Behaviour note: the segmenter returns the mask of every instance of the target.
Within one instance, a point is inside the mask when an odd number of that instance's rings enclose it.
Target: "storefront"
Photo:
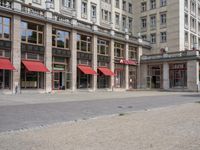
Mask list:
[[[69,42],[70,44],[70,34],[68,31],[64,31],[56,28],[53,28],[52,31],[52,57],[52,89],[55,90],[63,90],[70,89],[71,85],[71,81],[70,62],[71,52],[69,48],[70,47]]]
[[[169,72],[170,84],[170,88],[187,88],[187,63],[177,63],[175,64],[169,64]]]
[[[92,68],[92,56],[91,43],[92,41],[90,36],[79,34],[77,34],[77,88],[80,89],[87,89],[92,88],[92,82],[93,76],[97,74]]]
[[[108,40],[104,39],[98,39],[97,46],[97,53],[98,55],[97,60],[98,64],[97,75],[98,73],[97,80],[97,88],[111,88],[111,76],[112,76],[116,75],[110,70],[110,44]]]
[[[131,65],[129,65],[129,88],[132,89],[137,89],[137,66]]]
[[[163,69],[162,64],[151,64],[153,65],[148,65],[147,84],[147,88],[155,89],[159,89],[163,87]]]

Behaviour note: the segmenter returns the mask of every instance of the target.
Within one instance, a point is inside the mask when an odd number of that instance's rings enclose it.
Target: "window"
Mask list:
[[[137,57],[137,48],[133,46],[129,46],[129,58],[131,59],[135,59],[136,61]]]
[[[166,25],[167,21],[167,14],[165,13],[161,13],[160,16],[160,24],[162,25]]]
[[[147,10],[147,3],[146,2],[142,2],[141,5],[141,12],[143,12]]]
[[[126,1],[124,0],[123,1],[122,7],[125,12],[126,10]]]
[[[75,0],[62,0],[62,4],[64,7],[71,8],[75,8]]]
[[[126,16],[123,16],[122,19],[122,26],[124,30],[126,27]]]
[[[160,35],[160,42],[163,43],[167,42],[167,33],[165,32],[161,32]]]
[[[124,49],[124,47],[125,49],[124,44],[119,43],[115,42],[114,47],[114,56],[116,57],[123,58],[125,55],[125,53]]]
[[[150,24],[151,28],[155,28],[156,26],[156,16],[154,15],[155,16],[150,16]]]
[[[132,13],[132,5],[133,4],[129,3],[128,8],[128,12],[131,13]]]
[[[111,3],[111,0],[102,0],[105,2],[109,4]]]
[[[157,34],[154,33],[150,34],[150,42],[153,44],[157,43],[156,42],[156,35]]]
[[[191,29],[194,31],[196,31],[196,19],[192,17],[191,18]]]
[[[120,17],[118,13],[116,13],[115,16],[115,25],[118,26],[120,25]]]
[[[107,21],[105,22],[110,22],[111,20],[111,12],[110,12],[106,10],[102,9],[102,20]]]
[[[160,0],[160,6],[162,7],[167,5],[167,0]]]
[[[53,30],[52,28],[52,46],[55,47],[69,49],[69,32],[64,31],[60,30],[58,30],[54,28]]]
[[[119,1],[121,0],[115,0],[115,6],[116,8],[120,8],[120,2]]]
[[[82,1],[81,10],[83,19],[84,18],[88,17],[87,16],[87,2],[86,1]]]
[[[21,24],[21,41],[24,42],[34,44],[38,44],[43,45],[43,41],[44,27],[45,26],[29,22],[22,21]]]
[[[41,4],[41,0],[32,0],[33,3]]]
[[[185,38],[185,43],[188,43],[188,39],[189,41],[188,37],[189,39],[188,33],[189,32],[185,31],[185,35],[184,40]]]
[[[10,39],[10,18],[0,16],[0,39]]]
[[[147,36],[145,35],[141,35],[141,37],[143,40],[147,40]]]
[[[147,21],[146,16],[145,18],[141,18],[141,28],[143,29],[147,27]]]
[[[188,14],[186,12],[184,17],[185,27],[188,28]]]
[[[191,10],[195,15],[196,13],[196,2],[193,0],[191,2]]]
[[[87,52],[91,52],[91,37],[90,36],[77,34],[77,49],[78,51]]]
[[[96,15],[97,17],[96,12],[96,5],[92,4],[91,7],[91,19],[92,21],[96,20]]]
[[[150,0],[150,9],[155,9],[156,7],[156,0]]]
[[[195,35],[192,34],[190,35],[191,39],[191,48],[195,48],[197,43],[197,39]]]
[[[188,0],[186,0],[184,1],[185,7],[186,8],[188,8]]]
[[[97,45],[98,43],[97,48],[97,52],[98,54],[108,56],[109,54],[109,41],[100,39],[98,39],[98,41]]]
[[[129,31],[131,32],[133,28],[132,29],[133,23],[133,19],[131,18],[129,18],[128,25]]]

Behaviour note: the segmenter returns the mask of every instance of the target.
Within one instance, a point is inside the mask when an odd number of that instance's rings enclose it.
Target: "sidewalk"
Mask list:
[[[178,95],[182,94],[181,95],[195,94],[197,93],[179,92],[170,92],[150,91],[133,91],[113,92],[102,91],[92,92],[65,92],[61,91],[53,94],[37,94],[35,93],[31,94],[25,93],[27,94],[7,95],[0,95],[0,106],[13,105],[33,104],[45,103],[49,103],[77,101],[99,100],[106,99],[119,99],[135,97],[139,97],[156,96]]]

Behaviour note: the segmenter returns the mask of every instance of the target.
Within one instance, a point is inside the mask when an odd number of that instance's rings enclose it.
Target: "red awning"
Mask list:
[[[15,70],[14,66],[12,65],[9,59],[0,58],[0,69],[5,70]]]
[[[111,70],[106,67],[100,67],[98,68],[104,75],[109,76],[114,76],[115,75]]]
[[[37,72],[49,72],[49,71],[44,65],[44,64],[38,61],[30,61],[26,60],[28,61],[22,61],[22,62],[25,66],[28,71]]]
[[[96,74],[96,73],[91,67],[84,65],[78,65],[78,68],[85,74],[92,74],[90,75]]]

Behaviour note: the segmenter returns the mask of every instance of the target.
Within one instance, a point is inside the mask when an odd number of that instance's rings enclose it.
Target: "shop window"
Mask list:
[[[43,40],[44,28],[44,26],[38,24],[22,21],[21,24],[21,41],[27,43],[36,44],[43,45],[44,41],[43,42],[44,38]]]
[[[52,46],[55,47],[69,49],[69,32],[55,29],[53,29],[52,32]]]
[[[134,59],[137,60],[137,48],[133,46],[129,46],[129,57],[130,59]]]
[[[0,16],[0,39],[10,39],[10,18]]]
[[[124,44],[118,43],[115,42],[114,47],[114,51],[115,57],[122,58],[125,56]]]
[[[92,40],[91,42],[91,37],[89,36],[77,34],[77,49],[78,51],[87,52],[91,52],[91,44]]]
[[[97,50],[98,54],[108,56],[109,54],[109,41],[98,39],[98,41]]]

